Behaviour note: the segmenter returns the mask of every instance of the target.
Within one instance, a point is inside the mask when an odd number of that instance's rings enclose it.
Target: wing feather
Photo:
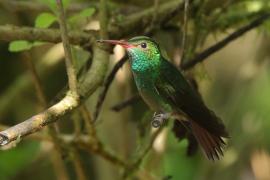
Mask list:
[[[189,117],[199,125],[204,128],[210,132],[214,135],[224,137],[228,137],[228,134],[221,120],[215,115],[213,111],[212,111],[207,108],[199,94],[195,91],[187,81],[179,70],[173,65],[168,61],[164,59],[161,66],[159,78],[157,80],[155,84],[157,90],[167,103],[171,105],[174,109],[180,112],[184,112]]]

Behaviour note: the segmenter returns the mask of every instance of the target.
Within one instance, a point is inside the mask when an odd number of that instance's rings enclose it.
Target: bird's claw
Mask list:
[[[166,120],[168,119],[168,115],[165,113],[157,113],[155,112],[153,116],[153,119],[151,123],[152,127],[157,128],[161,127],[164,123],[165,125]]]

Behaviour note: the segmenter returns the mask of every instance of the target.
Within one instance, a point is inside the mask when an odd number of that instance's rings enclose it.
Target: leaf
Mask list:
[[[18,41],[13,41],[9,43],[9,51],[12,52],[18,52],[31,49],[32,45],[33,44],[27,41],[20,40]]]
[[[47,28],[51,26],[57,19],[53,14],[49,13],[43,13],[39,14],[35,21],[35,27],[42,28]]]
[[[0,156],[1,161],[0,162],[1,172],[0,179],[5,179],[5,180],[9,179],[15,174],[21,171],[26,167],[32,164],[33,162],[38,156],[40,148],[39,143],[35,142],[25,142],[24,145],[13,148],[7,151],[1,151]],[[8,162],[10,163],[5,163]]]
[[[95,8],[91,7],[86,9],[85,9],[78,13],[74,15],[69,18],[69,22],[73,23],[74,22],[84,18],[91,17],[95,12]]]
[[[55,13],[56,13],[58,12],[56,2],[56,0],[39,0],[40,2],[47,6]],[[62,0],[64,9],[69,6],[71,0]]]
[[[92,8],[88,8],[83,10],[79,13],[81,17],[90,17],[94,14],[95,10],[95,8],[91,7]]]

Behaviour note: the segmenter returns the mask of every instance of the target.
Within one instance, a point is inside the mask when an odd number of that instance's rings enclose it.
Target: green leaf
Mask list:
[[[13,41],[9,43],[9,51],[12,52],[18,52],[31,49],[32,45],[33,44],[27,41],[20,40],[18,41]]]
[[[95,8],[91,7],[86,9],[85,9],[78,13],[70,17],[69,20],[71,23],[84,18],[91,17],[95,12]]]
[[[47,6],[55,13],[56,13],[58,12],[56,2],[56,0],[39,0],[40,2]],[[64,8],[68,7],[70,3],[71,0],[62,0]]]
[[[92,8],[88,8],[83,10],[79,13],[81,17],[90,17],[94,14],[95,10],[95,8],[91,7]]]
[[[57,19],[53,14],[49,13],[43,13],[39,14],[35,21],[35,27],[42,28],[47,28],[51,26]]]
[[[26,142],[21,144],[15,148],[10,149],[6,151],[1,151],[0,156],[1,161],[0,162],[0,168],[1,170],[0,179],[4,180],[13,179],[15,175],[24,170],[25,167],[28,167],[32,165],[36,158],[38,158],[40,147],[39,143],[30,141],[32,142]]]

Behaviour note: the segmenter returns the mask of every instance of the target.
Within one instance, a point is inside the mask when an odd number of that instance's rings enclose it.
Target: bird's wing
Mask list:
[[[158,92],[164,99],[168,103],[176,110],[183,112],[186,114],[194,121],[199,125],[215,135],[225,137],[229,136],[225,129],[225,127],[220,119],[215,115],[213,111],[209,110],[203,102],[200,96],[187,81],[178,69],[172,64],[166,60],[162,60],[159,78],[157,80],[155,84],[156,88]]]
[[[223,155],[223,148],[225,144],[221,137],[228,137],[228,134],[223,124],[219,118],[210,110],[206,106],[203,102],[199,94],[191,87],[183,76],[177,68],[168,61],[162,59],[162,63],[159,77],[155,83],[155,86],[159,94],[163,99],[165,101],[172,106],[174,110],[180,112],[184,112],[188,117],[190,121],[190,127],[194,136],[203,149],[208,158],[213,160],[218,159],[220,155]]]

